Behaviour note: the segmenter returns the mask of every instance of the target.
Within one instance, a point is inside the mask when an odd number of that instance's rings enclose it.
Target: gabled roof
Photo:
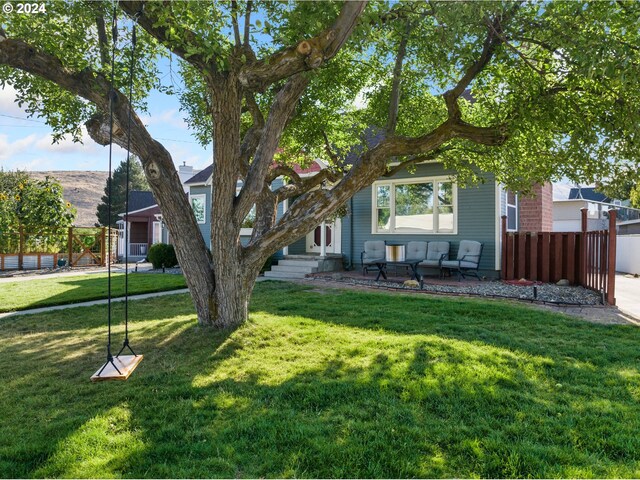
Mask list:
[[[135,190],[130,192],[129,193],[129,203],[128,208],[129,212],[131,212],[148,208],[157,204],[152,192],[148,191],[139,191]]]
[[[185,184],[199,184],[206,183],[210,177],[212,173],[213,167],[213,163],[198,173],[185,182]]]
[[[575,187],[570,189],[568,200],[578,200],[583,199],[589,201],[599,202],[606,203],[611,203],[612,199],[602,193],[596,191],[594,187]]]

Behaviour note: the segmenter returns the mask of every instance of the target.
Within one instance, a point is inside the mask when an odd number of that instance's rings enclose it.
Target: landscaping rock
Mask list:
[[[560,279],[556,284],[556,285],[561,286],[570,286],[570,283],[568,279]]]
[[[344,279],[344,275],[342,273],[339,272],[331,274],[332,280],[339,281],[343,280]]]
[[[414,280],[408,280],[403,282],[403,286],[411,288],[418,288],[420,285],[418,281]]]

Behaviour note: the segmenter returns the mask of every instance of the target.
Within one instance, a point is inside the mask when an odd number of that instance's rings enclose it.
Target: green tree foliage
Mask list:
[[[126,169],[127,163],[124,159],[112,173],[112,180],[108,178],[106,184],[104,191],[105,195],[102,196],[101,202],[97,207],[97,215],[100,226],[106,226],[110,224],[115,227],[118,215],[125,212],[126,194]],[[131,158],[129,173],[130,190],[150,190],[140,163],[136,158]],[[112,182],[112,187],[111,221],[109,221],[108,209],[109,203],[109,184]]]
[[[45,227],[67,227],[72,225],[76,214],[75,207],[63,199],[63,188],[53,177],[47,177],[43,180],[34,180],[25,172],[18,171],[14,172],[0,170],[0,232],[16,231],[21,225],[30,230]]]

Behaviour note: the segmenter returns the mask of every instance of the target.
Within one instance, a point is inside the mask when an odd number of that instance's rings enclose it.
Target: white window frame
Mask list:
[[[433,177],[424,177],[376,181],[372,184],[371,227],[371,233],[375,235],[402,235],[406,234],[411,235],[457,235],[458,229],[458,193],[457,183],[448,176],[437,176]],[[404,229],[398,232],[395,231],[395,189],[396,185],[401,185],[423,183],[430,183],[434,184],[434,203],[433,207],[434,215],[434,231],[429,231],[416,229],[412,230]],[[453,229],[453,231],[439,231],[439,218],[438,209],[439,205],[438,196],[438,183],[452,183]],[[377,231],[377,188],[381,186],[390,186],[390,229],[385,231]]]
[[[196,219],[198,224],[206,224],[207,222],[207,209],[206,194],[193,194],[195,195],[190,194],[190,206],[193,211],[193,199],[201,199],[204,207],[204,220],[200,221]]]
[[[519,196],[517,192],[512,192],[515,197],[515,204],[509,203],[509,190],[505,190],[505,213],[507,217],[507,232],[517,232],[519,229]],[[509,207],[515,207],[515,228],[510,230],[509,226]]]
[[[152,244],[161,243],[162,243],[162,225],[160,221],[153,221],[152,224]]]

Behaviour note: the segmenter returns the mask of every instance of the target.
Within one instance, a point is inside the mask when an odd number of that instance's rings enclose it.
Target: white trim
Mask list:
[[[409,178],[388,180],[381,180],[374,182],[371,186],[371,234],[376,235],[458,235],[458,184],[448,175],[444,176],[440,176]],[[395,191],[394,187],[397,185],[418,184],[416,183],[433,183],[433,214],[434,230],[430,231],[418,229],[411,230],[395,231]],[[439,208],[438,193],[438,183],[452,183],[452,195],[454,222],[453,231],[438,231],[439,224],[438,206]],[[386,231],[377,231],[377,188],[380,186],[390,186],[390,228]]]
[[[128,212],[128,214],[125,212],[119,213],[118,216],[123,216],[130,215],[148,210],[154,208],[158,207],[158,205],[157,203],[150,206],[140,209]]]
[[[152,245],[156,243],[162,243],[162,222],[158,221],[153,221],[152,224]],[[158,236],[160,240],[156,242],[157,238],[155,237]]]
[[[501,243],[502,239],[501,230],[502,221],[501,217],[502,212],[501,209],[502,185],[495,181],[495,199],[494,203],[495,213],[495,261],[495,270],[501,271],[501,266],[502,258],[501,260],[502,245]]]
[[[283,200],[283,217],[288,210],[288,198]],[[289,247],[287,244],[282,250],[284,256],[287,256],[289,253]]]
[[[206,198],[206,194],[193,194],[189,193],[189,204],[193,211],[193,202],[192,204],[193,199],[202,199],[202,203],[204,208],[204,212],[203,214],[204,218],[203,221],[200,221],[196,218],[198,224],[206,224],[207,222],[207,211]]]
[[[253,232],[253,228],[241,228],[240,231],[239,235],[242,236],[251,236]]]

